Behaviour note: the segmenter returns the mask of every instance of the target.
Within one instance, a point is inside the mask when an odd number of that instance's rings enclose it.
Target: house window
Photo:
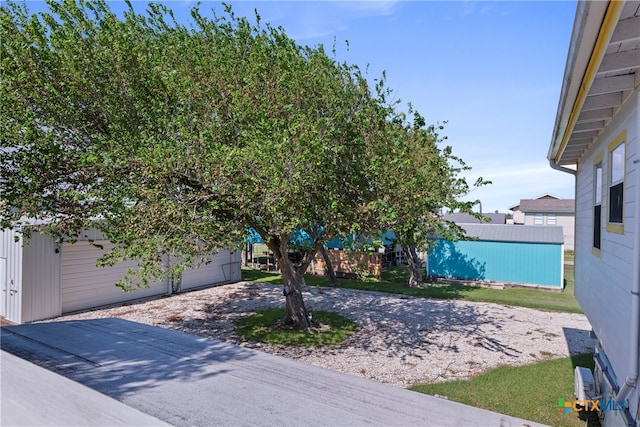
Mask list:
[[[557,225],[557,218],[556,214],[548,214],[546,220],[546,225]]]
[[[594,191],[593,214],[593,248],[600,250],[601,246],[601,219],[602,211],[601,213],[602,203],[602,156],[599,156],[599,160],[594,167]]]
[[[627,132],[623,132],[613,143],[609,145],[609,157],[608,196],[608,216],[607,231],[619,233],[624,233],[624,228],[623,222],[624,214],[624,187],[625,165],[625,145],[624,140]]]
[[[544,225],[544,215],[540,213],[535,213],[534,215],[534,219],[533,224],[536,225]]]

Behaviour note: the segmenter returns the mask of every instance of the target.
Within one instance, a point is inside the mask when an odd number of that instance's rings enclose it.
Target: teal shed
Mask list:
[[[517,285],[563,289],[564,285],[564,240],[562,226],[541,226],[486,224],[457,224],[466,230],[467,239],[455,241],[438,238],[428,256],[428,272],[430,276],[477,281],[486,281]]]

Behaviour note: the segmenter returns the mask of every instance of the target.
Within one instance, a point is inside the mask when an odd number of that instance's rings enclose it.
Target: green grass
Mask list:
[[[565,267],[566,286],[563,292],[549,291],[536,289],[516,288],[494,289],[448,284],[437,284],[420,288],[410,288],[406,286],[408,275],[408,267],[402,266],[386,270],[383,274],[382,280],[378,282],[339,279],[339,286],[346,288],[371,291],[375,291],[429,298],[452,299],[481,302],[488,302],[560,312],[583,313],[574,296],[574,285],[573,266]],[[243,280],[277,284],[281,284],[282,280],[279,274],[249,269],[243,269]],[[307,275],[305,279],[308,286],[330,286],[327,277]]]
[[[572,411],[566,415],[555,409],[559,398],[569,401],[574,401],[573,388],[575,366],[585,366],[593,369],[593,359],[590,353],[571,357],[540,362],[535,364],[517,367],[500,367],[487,372],[467,381],[456,381],[434,384],[417,385],[410,389],[418,392],[433,395],[447,396],[450,400],[545,424],[556,426],[583,426],[585,421],[579,419],[576,412]]]
[[[316,347],[339,344],[356,331],[357,327],[354,322],[342,316],[332,313],[315,310],[312,314],[315,324],[312,328],[312,333],[296,328],[278,325],[278,321],[284,316],[284,309],[273,309],[259,312],[236,321],[236,331],[238,335],[248,341],[259,342],[277,345]]]

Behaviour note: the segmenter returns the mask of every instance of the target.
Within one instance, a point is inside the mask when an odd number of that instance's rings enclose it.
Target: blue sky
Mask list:
[[[576,1],[387,1],[383,2],[367,1],[232,1],[236,15],[252,17],[256,8],[264,22],[283,27],[288,35],[303,45],[324,44],[329,51],[336,40],[337,59],[366,68],[372,81],[386,71],[388,85],[405,105],[409,102],[431,123],[447,122],[442,134],[447,136],[447,143],[472,169],[466,176],[471,184],[480,176],[494,183],[471,192],[466,199],[481,199],[483,212],[505,212],[522,198],[530,198],[549,193],[565,198],[574,198],[573,176],[550,169],[546,156],[551,139],[576,6]],[[190,9],[197,3],[189,1],[166,1],[179,20],[188,19]],[[203,1],[200,7],[203,12],[211,10],[222,13],[222,3]],[[143,12],[147,2],[133,2],[136,11]],[[30,2],[32,11],[40,8]]]

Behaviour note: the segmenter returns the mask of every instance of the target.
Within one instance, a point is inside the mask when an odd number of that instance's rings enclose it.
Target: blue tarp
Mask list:
[[[310,246],[312,243],[312,239],[309,234],[302,230],[296,230],[293,234],[290,240],[290,245],[295,246]],[[330,240],[324,245],[326,248],[339,249],[344,249],[345,245],[350,246],[354,240],[354,236],[350,236],[344,239],[338,238],[334,238]],[[251,244],[264,243],[260,235],[251,227],[247,232],[246,242]],[[395,234],[389,230],[381,234],[382,245],[392,245],[395,241]],[[373,239],[366,239],[362,244],[373,244]]]
[[[311,236],[306,232],[302,230],[295,230],[289,242],[290,246],[311,246],[313,242]],[[247,236],[245,239],[246,242],[252,244],[264,243],[262,238],[253,228],[247,229]]]

